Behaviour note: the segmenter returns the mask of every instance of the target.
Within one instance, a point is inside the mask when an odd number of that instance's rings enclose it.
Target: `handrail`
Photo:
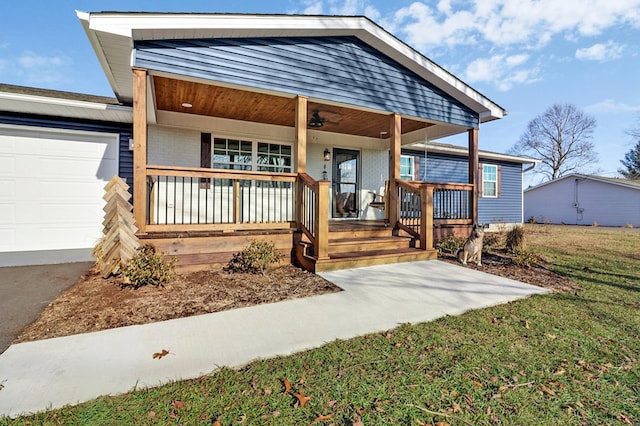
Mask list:
[[[398,191],[398,222],[396,226],[402,229],[419,240],[420,244],[420,248],[424,250],[433,249],[433,211],[432,211],[434,187],[428,183],[413,181],[405,181],[396,179],[395,183]]]
[[[305,173],[298,173],[298,179],[297,209],[298,219],[298,225],[300,229],[308,238],[314,249],[313,254],[317,259],[328,258],[328,191],[329,181],[316,181],[312,177]]]
[[[296,224],[295,209],[296,174],[232,170],[220,170],[189,167],[161,166],[151,165],[146,167],[147,183],[147,229],[161,231],[208,230],[271,229],[290,228]]]

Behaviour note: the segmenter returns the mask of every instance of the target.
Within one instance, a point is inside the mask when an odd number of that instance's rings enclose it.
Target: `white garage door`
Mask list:
[[[117,173],[118,155],[118,135],[68,131],[60,131],[33,127],[11,126],[0,126],[0,266],[34,263],[54,263],[72,260],[87,260],[88,254],[100,236],[102,228],[104,185]]]

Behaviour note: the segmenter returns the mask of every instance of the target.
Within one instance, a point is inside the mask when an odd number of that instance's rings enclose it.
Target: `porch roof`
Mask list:
[[[135,42],[146,40],[168,40],[217,38],[350,36],[355,37],[408,69],[476,113],[482,123],[501,118],[507,113],[504,109],[424,56],[389,33],[366,17],[342,16],[208,14],[107,12],[89,13],[77,11],[77,15],[83,25],[117,98],[123,102],[131,102],[133,95],[132,90],[131,55]]]

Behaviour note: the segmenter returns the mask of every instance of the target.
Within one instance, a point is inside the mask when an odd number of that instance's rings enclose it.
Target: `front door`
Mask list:
[[[360,172],[359,168],[360,158],[360,152],[353,150],[334,148],[333,153],[333,182],[332,189],[333,201],[332,218],[344,218],[346,217],[357,218],[359,213],[358,197],[359,189],[359,178]]]

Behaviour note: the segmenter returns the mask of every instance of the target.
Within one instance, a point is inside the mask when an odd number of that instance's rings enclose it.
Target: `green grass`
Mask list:
[[[0,419],[0,425],[45,424],[167,424],[210,425],[218,419],[221,425],[309,425],[322,414],[331,418],[316,424],[413,425],[447,423],[452,425],[473,424],[529,425],[640,424],[640,234],[639,230],[527,225],[525,238],[528,246],[549,260],[554,270],[577,281],[584,289],[578,292],[540,296],[422,324],[405,324],[395,329],[345,341],[334,341],[320,348],[291,356],[254,362],[239,370],[223,369],[200,379],[170,384],[158,388],[138,390],[116,397],[105,397],[80,405],[13,420]],[[296,406],[293,394],[301,390],[312,398],[304,407]],[[292,392],[285,392],[283,378],[291,382]]]

